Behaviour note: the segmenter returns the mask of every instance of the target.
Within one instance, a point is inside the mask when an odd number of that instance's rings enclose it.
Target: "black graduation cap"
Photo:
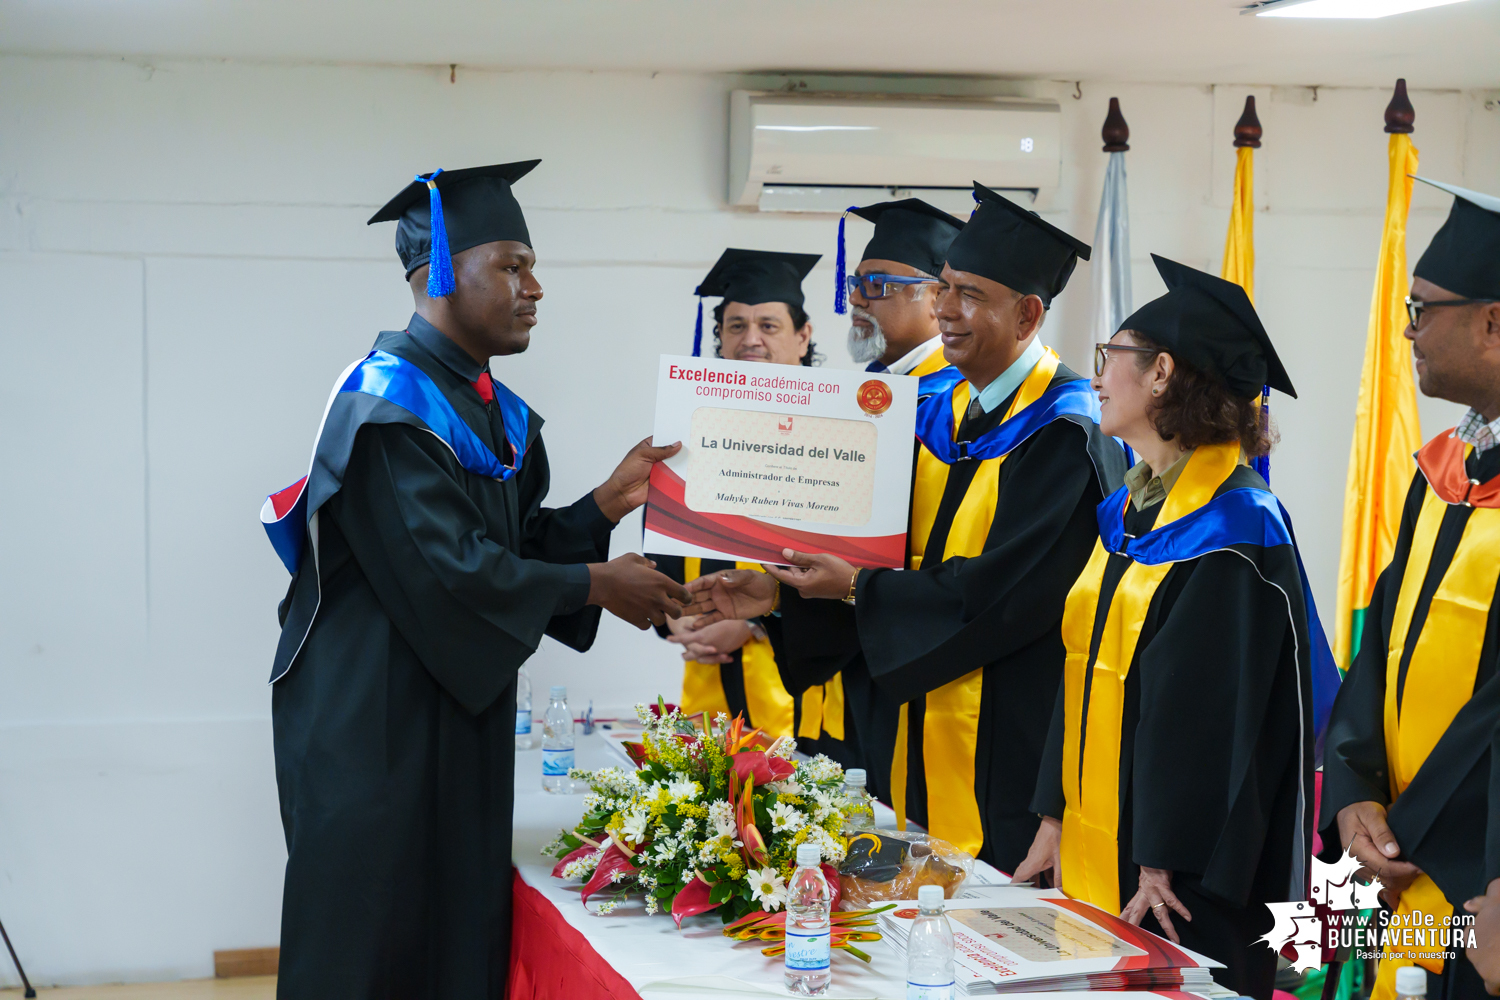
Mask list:
[[[452,293],[451,254],[490,242],[513,240],[532,246],[522,211],[510,188],[542,161],[536,159],[420,175],[368,220],[368,224],[399,220],[394,243],[408,276],[422,265],[431,263],[427,294],[437,297]]]
[[[941,272],[950,244],[964,225],[962,221],[920,199],[908,198],[847,209],[845,216],[852,214],[876,224],[875,233],[865,247],[861,260],[879,259],[900,262],[935,277]],[[835,313],[845,314],[847,291],[843,216],[839,226],[835,298]]]
[[[1080,257],[1087,261],[1091,253],[1090,246],[1041,219],[1039,215],[1016,204],[976,181],[973,194],[978,204],[970,219],[948,249],[947,264],[956,270],[974,273],[998,282],[1018,292],[1038,295],[1046,306],[1063,290]]]
[[[1413,178],[1456,196],[1449,215],[1417,263],[1414,274],[1461,297],[1481,299],[1500,299],[1500,198],[1419,177]]]
[[[1297,394],[1246,292],[1240,285],[1152,253],[1155,264],[1169,291],[1144,305],[1124,321],[1119,329],[1135,331],[1196,367],[1222,376],[1235,396],[1249,398],[1261,394],[1264,385],[1296,398]]]
[[[802,282],[821,258],[819,254],[803,254],[730,248],[725,250],[695,291],[699,299],[698,320],[693,355],[699,356],[701,349],[702,325],[702,297],[707,296],[722,296],[726,302],[732,301],[750,305],[779,301],[800,308],[804,305]]]

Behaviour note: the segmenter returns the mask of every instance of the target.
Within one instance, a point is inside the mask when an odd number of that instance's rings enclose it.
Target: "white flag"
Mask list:
[[[1093,322],[1093,334],[1096,342],[1108,341],[1133,310],[1131,286],[1131,266],[1125,157],[1125,152],[1112,152],[1107,167],[1094,239],[1092,268],[1095,312]]]

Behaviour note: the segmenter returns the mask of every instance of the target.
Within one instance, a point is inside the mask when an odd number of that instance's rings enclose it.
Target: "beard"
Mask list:
[[[869,331],[856,324],[851,324],[848,336],[848,350],[852,360],[859,364],[866,364],[880,359],[886,351],[887,345],[886,339],[879,323],[869,312],[854,306],[851,310],[851,316],[869,323]]]

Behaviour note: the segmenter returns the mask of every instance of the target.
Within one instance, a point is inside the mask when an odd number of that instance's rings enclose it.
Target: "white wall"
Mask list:
[[[302,474],[321,402],[335,373],[410,313],[388,226],[365,228],[362,221],[415,172],[538,156],[546,162],[517,188],[536,240],[546,297],[533,349],[496,371],[548,418],[556,498],[565,503],[597,483],[649,428],[655,355],[689,349],[697,279],[726,244],[828,253],[808,285],[818,339],[834,364],[849,365],[831,306],[834,220],[731,212],[723,206],[727,78],[662,74],[512,73],[424,69],[0,57],[0,300],[7,304],[0,554],[0,914],[39,983],[210,975],[212,949],[276,943],[283,853],[273,778],[267,681],[285,575],[255,521],[261,497]],[[1383,91],[1257,90],[1267,143],[1257,155],[1258,303],[1303,398],[1275,403],[1285,443],[1273,462],[1275,483],[1295,516],[1319,599],[1331,616],[1342,490],[1384,195]],[[1097,134],[1108,96],[1119,95],[1132,128],[1130,168],[1137,304],[1160,291],[1147,251],[1216,269],[1223,242],[1233,161],[1229,140],[1245,89],[1124,85],[1035,86],[1062,99],[1066,145],[1063,185],[1049,219],[1089,238],[1104,165]],[[677,689],[676,656],[655,638],[608,619],[592,652],[581,656],[550,643],[531,661],[539,683],[560,682],[604,710]],[[1500,191],[1500,117],[1493,94],[1413,92],[1424,171],[1474,188]],[[1048,335],[1075,367],[1087,365],[1088,273],[1084,265],[1049,320]],[[1419,189],[1410,227],[1413,260],[1446,212],[1446,199]],[[1451,418],[1451,408],[1424,406],[1429,433]],[[616,534],[618,552],[639,540],[635,518]]]

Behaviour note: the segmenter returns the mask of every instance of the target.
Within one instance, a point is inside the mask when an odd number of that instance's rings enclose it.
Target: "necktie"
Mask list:
[[[487,372],[483,372],[478,379],[471,384],[482,400],[487,405],[493,401],[495,397],[494,390],[490,374]]]

